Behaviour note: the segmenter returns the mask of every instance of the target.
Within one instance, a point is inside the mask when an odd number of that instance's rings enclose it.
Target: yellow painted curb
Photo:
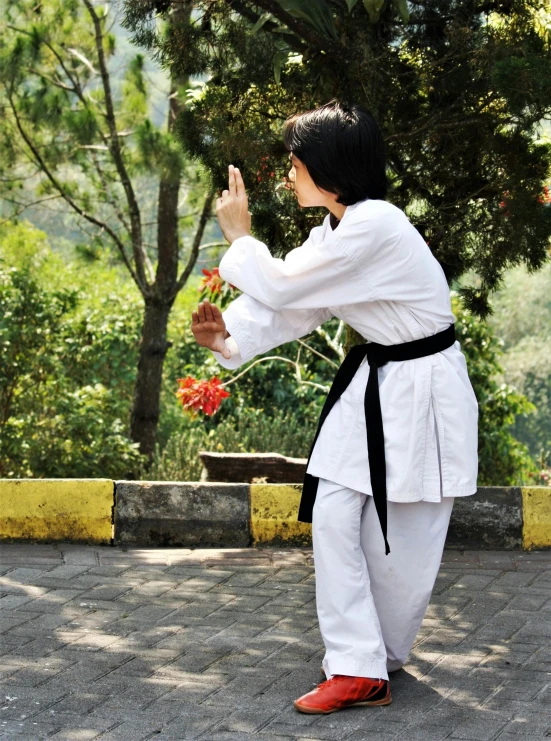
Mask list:
[[[523,511],[523,549],[528,550],[536,548],[551,548],[551,487],[522,487]]]
[[[311,544],[311,524],[297,521],[297,517],[302,488],[301,484],[294,485],[280,484],[250,484],[250,505],[251,533],[254,545],[265,543],[287,545],[303,545],[307,546]]]
[[[0,484],[0,540],[13,539],[28,539],[44,541],[65,541],[110,544],[113,537],[112,510],[114,503],[114,481],[105,479],[27,479],[11,480],[1,479]]]

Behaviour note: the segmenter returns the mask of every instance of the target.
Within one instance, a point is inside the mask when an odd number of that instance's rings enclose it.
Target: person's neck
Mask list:
[[[342,204],[335,201],[332,201],[327,207],[336,221],[340,222],[348,206]]]
[[[345,212],[347,207],[341,204],[335,203],[333,208],[333,204],[329,209],[330,213],[330,225],[332,230],[335,230],[338,226]]]

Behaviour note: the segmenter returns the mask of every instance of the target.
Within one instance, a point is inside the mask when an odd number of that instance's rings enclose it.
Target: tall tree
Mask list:
[[[547,260],[551,230],[551,212],[541,196],[551,168],[551,145],[537,140],[538,126],[551,115],[551,87],[548,82],[551,57],[551,18],[548,0],[299,0],[181,0],[186,7],[193,6],[192,22],[172,24],[168,34],[158,33],[157,19],[171,20],[178,4],[159,0],[125,0],[126,22],[138,43],[155,52],[159,60],[170,69],[204,76],[203,91],[179,117],[178,130],[185,149],[203,162],[220,188],[229,161],[241,167],[250,191],[254,230],[281,256],[296,245],[319,215],[301,212],[283,189],[273,187],[288,168],[279,131],[287,115],[322,104],[333,97],[365,104],[378,119],[386,140],[391,201],[404,209],[441,264],[450,283],[465,277],[460,290],[467,306],[482,317],[489,312],[489,294],[500,286],[505,270],[521,262],[535,270]],[[358,339],[349,331],[348,344]]]
[[[18,216],[32,204],[59,204],[78,215],[94,240],[114,246],[143,298],[144,311],[131,422],[131,436],[146,456],[153,453],[158,420],[163,363],[170,344],[167,340],[167,324],[172,305],[193,271],[211,210],[213,193],[201,197],[197,171],[185,158],[172,133],[190,82],[185,74],[172,72],[168,86],[165,125],[157,126],[153,121],[148,100],[149,91],[143,54],[134,54],[124,65],[116,54],[115,15],[111,6],[91,0],[32,0],[6,0],[0,26],[0,98],[4,119],[0,128],[1,173],[5,199],[12,207],[11,216]],[[191,220],[196,225],[187,245],[182,244],[182,229]],[[184,7],[170,17],[184,26],[190,14]]]

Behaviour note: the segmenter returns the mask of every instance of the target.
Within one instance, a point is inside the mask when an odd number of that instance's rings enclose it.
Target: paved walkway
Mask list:
[[[439,741],[443,739],[470,741],[526,741],[551,737],[551,553],[446,552],[429,611],[406,669],[391,675],[394,703],[385,708],[353,708],[325,716],[299,714],[291,701],[319,683],[322,645],[315,614],[315,591],[311,551],[304,549],[179,550],[13,544],[0,547],[0,737],[22,741],[42,739],[121,741],[204,739],[208,741],[369,741]]]

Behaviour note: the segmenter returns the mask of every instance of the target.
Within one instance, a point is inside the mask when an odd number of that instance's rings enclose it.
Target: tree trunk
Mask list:
[[[156,299],[147,299],[145,303],[144,317],[139,352],[138,368],[131,419],[131,437],[134,442],[140,442],[140,452],[150,457],[153,455],[160,410],[160,399],[164,359],[168,350],[172,343],[167,341],[167,328],[172,302],[166,303],[161,302]],[[133,474],[128,478],[134,478]]]
[[[145,298],[145,310],[131,423],[131,439],[140,444],[140,452],[148,457],[147,468],[152,461],[160,412],[160,400],[164,360],[171,343],[167,342],[167,328],[170,312],[177,293],[179,258],[178,208],[181,174],[179,170],[165,171],[160,180],[157,203],[157,247],[158,257],[154,283],[152,287],[153,298]],[[180,107],[177,84],[173,79],[169,104],[167,131],[172,132]]]

